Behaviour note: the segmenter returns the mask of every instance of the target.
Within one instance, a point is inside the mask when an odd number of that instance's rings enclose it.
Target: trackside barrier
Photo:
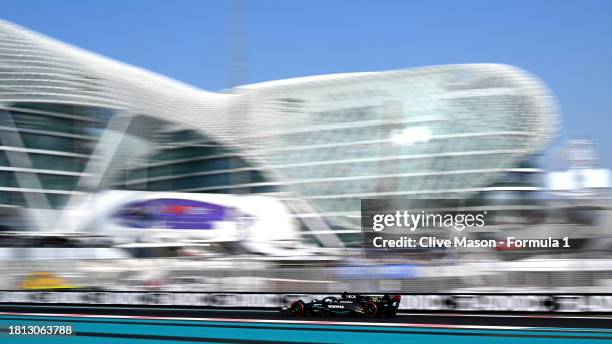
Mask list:
[[[0,304],[32,303],[47,304],[77,304],[98,305],[173,306],[254,308],[279,308],[298,299],[308,301],[314,298],[322,298],[331,294],[308,294],[296,293],[292,294],[272,293],[211,293],[189,292],[127,292],[105,291],[0,291]],[[577,312],[612,313],[612,294],[403,294],[399,309],[403,311],[457,311],[532,312]]]

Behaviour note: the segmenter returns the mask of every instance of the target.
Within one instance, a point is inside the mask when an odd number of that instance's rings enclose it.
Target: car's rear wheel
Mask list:
[[[290,306],[290,314],[296,317],[300,317],[304,316],[305,312],[305,303],[300,300],[296,301],[294,301]]]
[[[368,318],[373,318],[377,316],[378,312],[378,308],[376,304],[372,302],[368,302],[363,308],[364,316]]]

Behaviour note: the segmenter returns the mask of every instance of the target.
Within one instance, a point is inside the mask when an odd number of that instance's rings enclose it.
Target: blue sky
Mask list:
[[[123,1],[14,0],[2,2],[0,17],[53,37],[125,62],[149,69],[208,90],[218,90],[230,86],[228,56],[247,58],[248,75],[239,78],[243,83],[317,74],[394,69],[437,64],[470,63],[507,63],[523,68],[542,79],[557,97],[563,114],[562,131],[547,155],[546,164],[555,167],[562,161],[562,150],[555,147],[569,137],[586,135],[594,140],[603,164],[612,168],[612,1],[598,0],[434,1],[396,1],[374,0],[370,1],[262,0],[242,3],[247,20],[237,20],[241,25],[230,25],[230,2],[209,0]],[[228,53],[230,32],[241,30],[247,53],[234,55]]]

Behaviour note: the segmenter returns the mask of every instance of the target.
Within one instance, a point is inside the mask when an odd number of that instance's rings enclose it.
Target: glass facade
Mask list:
[[[42,207],[47,204],[54,208],[62,207],[75,189],[78,181],[82,175],[97,140],[95,133],[104,128],[112,113],[109,109],[73,105],[45,103],[24,103],[7,103],[0,105],[0,189],[0,205],[8,205]],[[45,198],[47,203],[26,204],[26,198],[22,193],[35,193]]]
[[[112,185],[117,188],[132,190],[155,191],[200,192],[211,193],[265,193],[275,191],[273,186],[263,187],[251,184],[265,183],[270,184],[261,171],[252,166],[240,157],[239,152],[220,145],[212,141],[202,134],[192,130],[185,129],[175,132],[159,135],[156,142],[152,142],[157,148],[134,164],[125,167],[122,173],[124,179]]]
[[[0,145],[0,184],[1,192],[0,205],[21,206],[38,206],[27,204],[22,192],[34,192],[42,194],[52,208],[61,208],[75,191],[84,191],[77,188],[79,181],[84,176],[86,166],[93,157],[94,150],[114,112],[112,110],[83,106],[74,106],[47,104],[19,104],[6,105],[0,111]],[[170,132],[148,133],[147,138],[152,149],[134,161],[118,166],[119,170],[107,184],[98,186],[101,190],[106,188],[149,191],[172,191],[222,193],[264,193],[274,191],[272,186],[249,185],[267,182],[262,173],[248,164],[235,152],[212,141],[202,134],[189,128]],[[126,135],[135,134],[127,130]]]

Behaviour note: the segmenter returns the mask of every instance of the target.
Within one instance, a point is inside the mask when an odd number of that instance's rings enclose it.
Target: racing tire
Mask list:
[[[303,301],[299,300],[295,301],[290,305],[289,312],[292,316],[297,317],[301,317],[305,315],[306,306],[305,305]]]
[[[378,314],[378,308],[376,304],[372,302],[368,302],[363,308],[363,313],[366,318],[373,318],[377,316]]]

